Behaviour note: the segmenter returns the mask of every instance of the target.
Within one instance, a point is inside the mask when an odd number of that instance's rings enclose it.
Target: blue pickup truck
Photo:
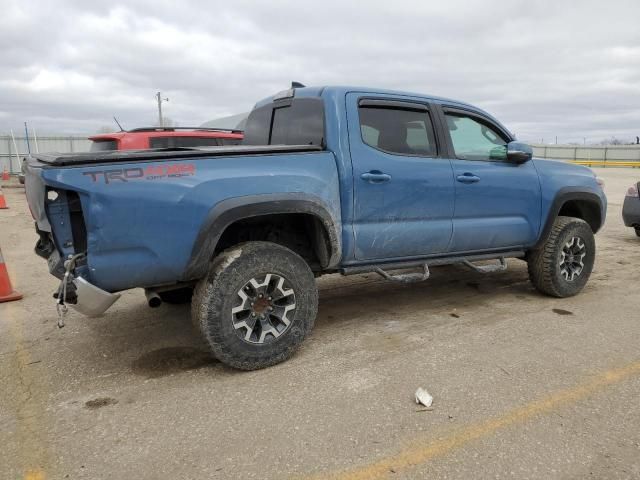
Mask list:
[[[61,279],[57,306],[69,304],[89,316],[103,313],[118,297],[117,292],[142,286],[152,307],[164,302],[191,302],[193,322],[215,356],[227,364],[240,369],[255,369],[273,365],[290,357],[313,328],[318,299],[314,277],[324,274],[376,272],[392,281],[410,282],[428,279],[430,266],[461,263],[484,273],[504,269],[507,257],[526,260],[531,281],[540,292],[561,298],[579,293],[589,278],[595,260],[595,234],[605,222],[606,198],[595,175],[587,168],[550,160],[532,159],[532,151],[489,114],[466,103],[430,96],[363,88],[333,87],[288,89],[257,103],[248,118],[243,143],[237,147],[191,148],[38,155],[26,158],[26,190],[39,237],[35,252],[48,260],[49,271]]]

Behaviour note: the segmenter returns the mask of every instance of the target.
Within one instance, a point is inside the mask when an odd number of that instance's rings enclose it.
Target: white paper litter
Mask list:
[[[415,400],[417,404],[421,404],[427,407],[431,407],[431,406],[433,402],[433,398],[426,390],[422,388],[418,388],[415,393]]]

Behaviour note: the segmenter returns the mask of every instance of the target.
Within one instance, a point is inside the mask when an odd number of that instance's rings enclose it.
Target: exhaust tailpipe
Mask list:
[[[152,308],[156,308],[160,306],[162,304],[162,300],[158,293],[154,290],[149,289],[145,289],[145,294],[148,304],[148,306]]]

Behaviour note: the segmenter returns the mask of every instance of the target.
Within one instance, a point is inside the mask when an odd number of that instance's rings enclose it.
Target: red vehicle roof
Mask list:
[[[188,128],[152,128],[135,129],[135,130],[92,135],[87,138],[94,142],[116,141],[117,150],[144,149],[150,148],[150,139],[155,138],[185,137],[194,138],[215,138],[235,140],[243,140],[243,132],[238,130],[227,130]]]

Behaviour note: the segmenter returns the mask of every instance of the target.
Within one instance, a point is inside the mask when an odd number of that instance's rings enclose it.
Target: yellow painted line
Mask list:
[[[24,476],[24,480],[45,480],[46,478],[45,474],[43,471],[39,470],[28,470]]]
[[[570,160],[569,163],[571,163],[588,166],[599,166],[622,167],[640,167],[640,161],[627,161],[629,162],[621,161],[601,161],[595,160],[591,161],[587,160]]]
[[[436,457],[444,455],[473,441],[490,436],[501,429],[526,422],[535,416],[548,413],[560,407],[578,402],[607,387],[621,382],[626,379],[640,374],[640,360],[623,367],[604,372],[585,382],[568,389],[563,390],[509,411],[502,415],[485,421],[470,425],[443,438],[426,443],[412,446],[391,456],[376,461],[370,464],[338,472],[332,472],[306,477],[310,479],[359,480],[368,480],[384,478],[391,475],[391,471],[398,472],[424,463]]]
[[[20,308],[21,302],[9,302],[1,305],[2,309],[7,315],[2,318],[8,325],[9,332],[13,338],[15,349],[12,365],[7,364],[15,382],[16,399],[14,405],[14,415],[17,420],[17,436],[20,447],[19,458],[24,473],[23,480],[46,480],[45,466],[49,464],[51,459],[45,425],[46,410],[44,400],[46,396],[43,379],[31,365],[32,358],[28,348],[25,343],[23,327],[24,311]]]

